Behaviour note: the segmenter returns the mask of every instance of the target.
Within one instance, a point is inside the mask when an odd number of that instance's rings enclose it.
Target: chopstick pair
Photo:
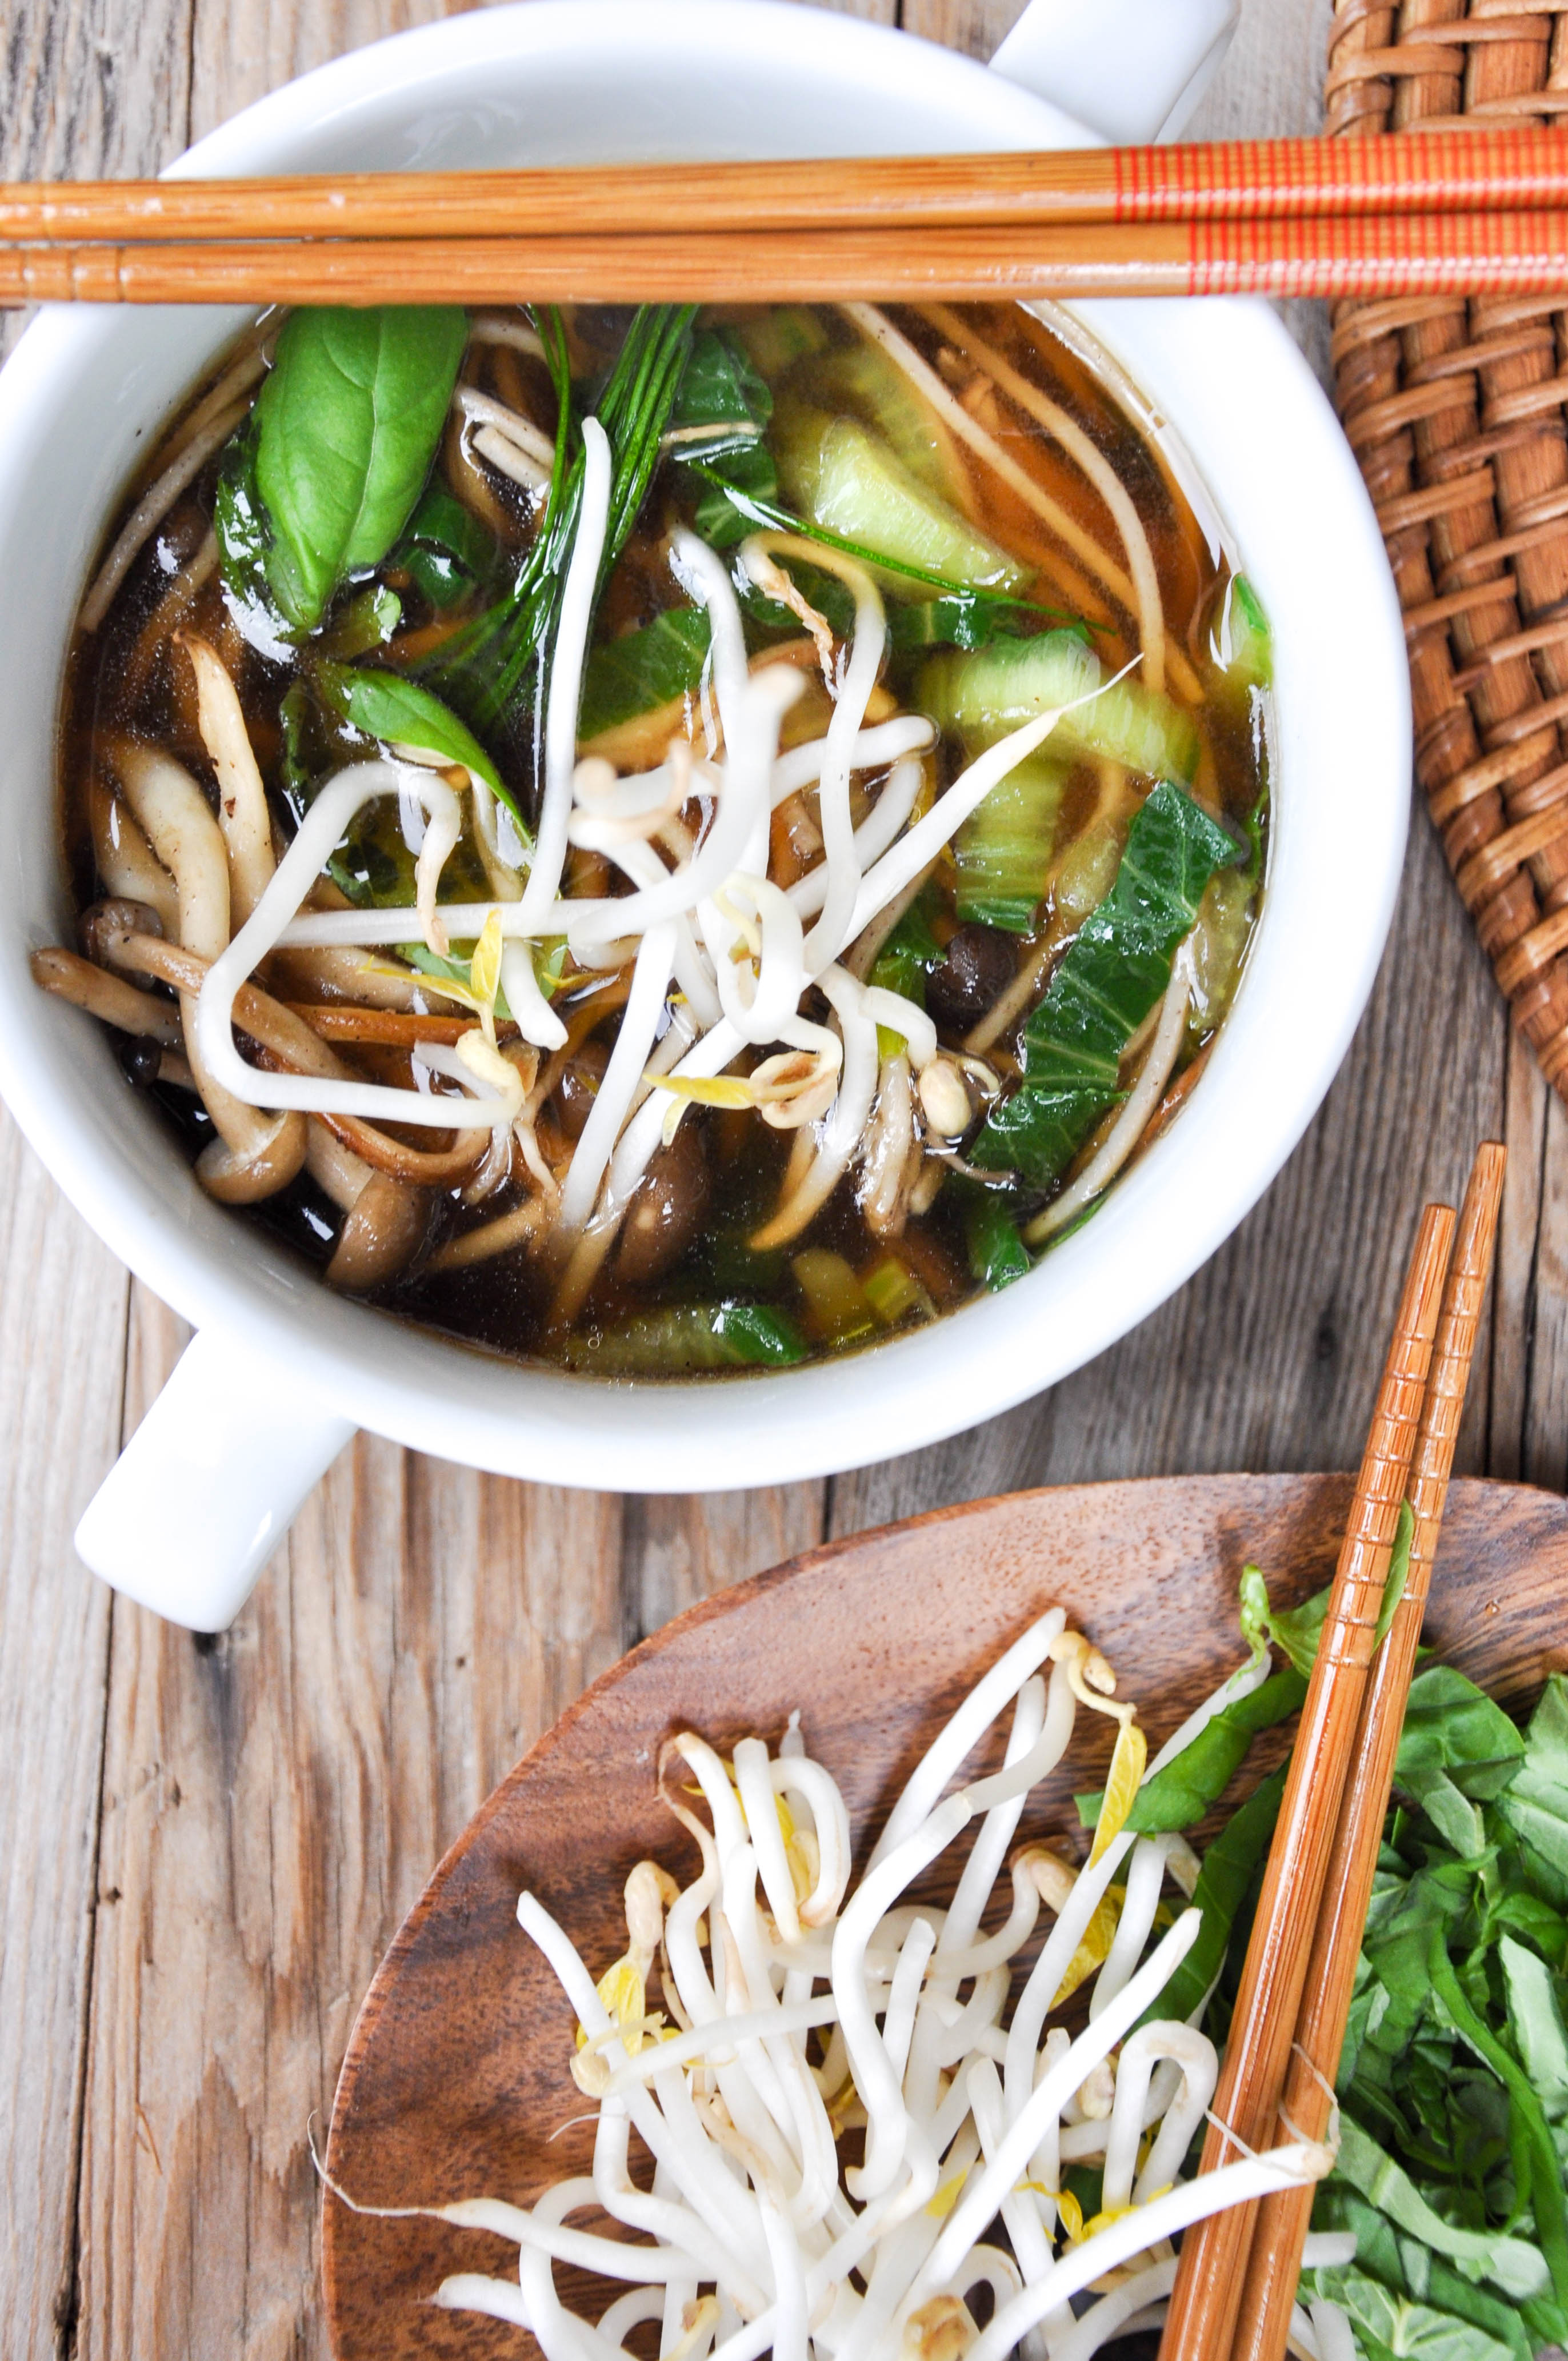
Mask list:
[[[1211,2171],[1247,2147],[1267,2147],[1284,2116],[1301,2138],[1319,2141],[1326,2133],[1361,1940],[1494,1245],[1506,1156],[1501,1145],[1486,1142],[1477,1154],[1456,1230],[1452,1208],[1429,1204],[1422,1217],[1352,1506],[1255,1920],[1201,2169]],[[1312,2199],[1311,2186],[1212,2216],[1186,2234],[1160,2352],[1162,2361],[1283,2361]],[[1372,1649],[1401,1502],[1409,1499],[1415,1524],[1406,1585],[1376,1661]]]
[[[1256,292],[1321,295],[1550,291],[1568,280],[1568,136],[1558,130],[1409,134],[1379,141],[1280,141],[1012,155],[866,159],[274,180],[0,186],[0,306],[37,300],[298,302],[735,300]]]

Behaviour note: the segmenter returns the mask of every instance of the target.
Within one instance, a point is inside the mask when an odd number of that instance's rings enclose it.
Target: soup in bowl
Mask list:
[[[1068,322],[1017,306],[839,306],[313,310],[258,323],[155,450],[127,496],[78,619],[62,741],[63,825],[80,882],[79,942],[35,953],[35,980],[107,1025],[130,1086],[156,1095],[207,1194],[263,1222],[330,1286],[515,1356],[631,1383],[795,1365],[904,1332],[1024,1278],[1192,1100],[1240,979],[1265,886],[1271,653],[1264,610]]]
[[[46,317],[0,379],[1,708],[14,889],[0,920],[0,1075],[9,1104],[93,1226],[202,1332],[82,1535],[89,1562],[192,1621],[215,1628],[355,1424],[499,1472],[626,1488],[698,1489],[796,1478],[905,1451],[994,1413],[1079,1367],[1160,1302],[1234,1228],[1289,1152],[1340,1060],[1376,969],[1398,877],[1409,800],[1403,643],[1374,521],[1331,413],[1266,309],[1240,303],[1078,306],[1073,313],[712,314],[688,321],[676,389],[726,375],[744,412],[673,406],[614,568],[587,601],[564,839],[543,923],[526,895],[551,839],[548,658],[543,722],[488,708],[463,657],[525,572],[551,503],[534,470],[577,467],[586,506],[593,433],[631,324],[564,315],[566,429],[554,323],[519,312],[451,323],[430,341],[437,425],[413,505],[311,612],[261,444],[295,323],[231,313]],[[660,14],[611,5],[486,11],[383,45],[277,94],[192,153],[195,172],[587,159],[689,147],[689,114],[671,110],[694,73],[726,104],[710,116],[753,153],[1063,144],[1076,134],[1052,109],[945,52],[839,17],[803,54],[799,12],[691,4]],[[209,706],[236,710],[268,802],[246,924],[186,941],[177,888],[103,867],[139,838],[170,878],[126,770],[167,765],[222,837]],[[1182,868],[1135,995],[1114,992],[1094,1075],[1049,1062],[1070,1045],[1055,985]],[[79,627],[127,486],[218,396],[209,445],[86,631]],[[32,957],[95,914],[93,965],[147,1003],[159,1029],[133,1050],[39,992]],[[729,738],[723,650],[752,751],[751,842],[740,842],[740,798],[720,874],[671,912],[719,832]],[[398,1265],[398,1223],[357,1224],[389,1260],[339,1264],[361,1197],[367,1215],[405,1191],[420,1216]],[[233,1139],[202,1129],[176,1060],[248,1109]],[[254,590],[221,507],[243,505],[248,460],[261,494]],[[1055,405],[1115,480],[1100,491],[1030,403]],[[673,1252],[657,1190],[683,1160],[701,1165]],[[268,894],[300,894],[266,950],[245,939]],[[245,1029],[257,993],[285,1013],[282,1049]],[[236,1205],[256,1179],[260,1132],[290,1178]],[[707,1074],[683,1057],[765,1019]],[[335,1106],[287,1103],[328,1083],[388,1095]],[[62,862],[55,814],[62,715],[71,820]],[[612,1222],[623,1143],[652,1135]],[[854,925],[865,880],[912,873]],[[1092,1172],[1121,1126],[1113,1185]]]

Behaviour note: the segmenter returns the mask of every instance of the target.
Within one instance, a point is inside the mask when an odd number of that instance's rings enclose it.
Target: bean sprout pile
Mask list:
[[[530,2329],[549,2361],[627,2361],[630,2333],[654,2324],[662,2361],[1084,2361],[1121,2335],[1159,2322],[1175,2277],[1173,2237],[1205,2214],[1326,2175],[1334,2149],[1295,2139],[1195,2180],[1182,2178],[1216,2086],[1217,2052],[1200,2022],[1161,2020],[1157,2003],[1199,1932],[1198,1859],[1180,1836],[1135,1837],[1123,1827],[1139,1784],[1190,1741],[1235,1684],[1201,1705],[1145,1772],[1145,1742],[1109,1664],[1058,1608],[1037,1620],[976,1685],[914,1770],[857,1877],[844,1798],[793,1717],[775,1751],[749,1735],[728,1760],[689,1730],[671,1738],[659,1763],[660,1795],[696,1847],[699,1866],[685,1886],[653,1861],[639,1861],[625,1884],[628,1951],[598,1979],[563,1927],[532,1892],[519,1899],[518,1922],[549,1961],[578,2020],[572,2078],[598,2105],[591,2175],[562,2180],[529,2208],[483,2197],[422,2210],[517,2244],[516,2279],[464,2272],[444,2279],[433,2301]],[[1011,1850],[1029,1794],[1067,1754],[1081,1708],[1120,1723],[1100,1827],[1083,1867],[1037,1840]],[[1292,2350],[1307,2361],[1337,2361],[1354,2351],[1343,2313],[1322,2301],[1292,2320]],[[626,2285],[595,2321],[566,2309],[554,2284],[558,2262]],[[1002,1768],[948,1792],[965,1763],[1010,1711]],[[1067,2179],[1081,2164],[1101,2171],[1100,2206],[1087,2222]],[[910,1895],[938,1881],[967,1833],[945,1905]],[[1309,2260],[1342,2263],[1354,2240],[1315,2237]],[[606,2213],[628,2237],[570,2226],[586,2209]],[[1087,2022],[1071,2031],[1059,2014],[1086,1986]]]

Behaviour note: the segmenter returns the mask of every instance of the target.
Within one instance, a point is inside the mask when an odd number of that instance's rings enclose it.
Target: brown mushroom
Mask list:
[[[697,1232],[708,1201],[710,1180],[705,1138],[700,1126],[690,1118],[681,1124],[673,1141],[656,1150],[630,1199],[620,1230],[614,1267],[618,1278],[639,1286],[664,1275],[686,1252]]]

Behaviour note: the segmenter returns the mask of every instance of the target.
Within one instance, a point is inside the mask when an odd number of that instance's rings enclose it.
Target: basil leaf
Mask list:
[[[323,699],[341,719],[381,743],[408,746],[466,766],[515,811],[515,805],[491,759],[461,719],[429,691],[400,675],[322,663],[313,675]]]
[[[1112,890],[1076,934],[1021,1037],[1023,1083],[992,1115],[969,1152],[970,1161],[987,1170],[1016,1169],[1032,1186],[1044,1189],[1058,1177],[1090,1131],[1120,1097],[1119,1067],[1126,1044],[1168,987],[1175,950],[1195,923],[1199,905],[1213,871],[1237,858],[1232,838],[1180,789],[1167,780],[1154,789],[1135,817]]]
[[[711,630],[706,610],[694,607],[664,610],[647,625],[592,648],[587,660],[578,727],[580,739],[588,740],[639,715],[659,708],[697,689],[711,644]]]
[[[1479,2016],[1455,1977],[1442,1930],[1433,1933],[1429,1958],[1429,1971],[1435,1994],[1461,2038],[1489,2068],[1508,2090],[1510,2122],[1519,2126],[1531,2166],[1531,2201],[1541,2254],[1528,2250],[1532,2263],[1544,2259],[1558,2303],[1568,2304],[1568,2217],[1562,2172],[1545,2115],[1528,2076]],[[1486,2274],[1504,2285],[1495,2262]],[[1519,2286],[1505,2291],[1529,2295],[1535,2289]],[[1498,2239],[1498,2247],[1517,2242]]]
[[[273,535],[264,563],[277,604],[295,629],[307,631],[318,624],[337,586],[348,574],[376,566],[392,547],[411,516],[435,456],[466,336],[466,315],[455,307],[303,308],[291,314],[280,334],[275,362],[254,407],[258,424],[254,477]]]

